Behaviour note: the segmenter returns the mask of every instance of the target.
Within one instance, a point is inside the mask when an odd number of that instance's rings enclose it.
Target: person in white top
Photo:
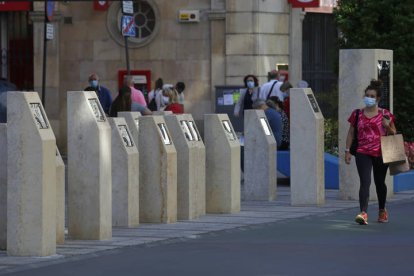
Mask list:
[[[281,92],[280,88],[283,83],[282,81],[279,81],[279,72],[276,70],[272,70],[272,71],[268,73],[268,77],[269,81],[267,83],[263,84],[260,90],[260,98],[266,100],[270,98],[272,96],[277,96],[282,102],[284,98],[282,91]]]

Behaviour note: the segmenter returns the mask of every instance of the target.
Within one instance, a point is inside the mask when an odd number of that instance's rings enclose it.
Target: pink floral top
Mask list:
[[[381,136],[386,135],[386,129],[382,126],[383,112],[390,117],[391,121],[395,123],[395,116],[389,111],[385,109],[378,108],[378,114],[371,118],[367,118],[364,114],[363,108],[361,109],[359,114],[358,121],[358,143],[357,152],[368,155],[377,157],[382,155],[381,152]],[[348,121],[353,127],[356,117],[356,111],[354,110],[348,120]]]

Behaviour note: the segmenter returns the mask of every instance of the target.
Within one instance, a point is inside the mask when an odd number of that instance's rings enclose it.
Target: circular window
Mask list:
[[[144,46],[150,42],[156,35],[158,31],[158,26],[157,21],[159,13],[155,5],[152,0],[136,0],[134,3],[134,12],[133,16],[135,32],[135,37],[128,37],[128,46],[132,48],[136,48]],[[108,11],[107,18],[107,25],[108,31],[113,39],[120,45],[125,45],[125,41],[121,31],[122,11],[121,2],[113,2]]]

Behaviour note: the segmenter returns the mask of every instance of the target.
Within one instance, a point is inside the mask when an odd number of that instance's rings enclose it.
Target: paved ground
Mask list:
[[[408,270],[414,251],[414,224],[411,220],[414,209],[414,191],[397,194],[391,202],[390,210],[393,222],[385,225],[372,223],[367,227],[356,226],[352,221],[357,210],[358,202],[337,200],[337,191],[327,190],[327,203],[321,207],[292,207],[289,203],[289,188],[278,186],[279,194],[276,202],[242,202],[242,212],[231,215],[208,215],[193,221],[181,221],[175,224],[147,224],[134,228],[114,228],[112,241],[80,241],[70,240],[58,247],[56,256],[45,258],[25,258],[7,257],[4,251],[0,251],[0,274],[20,272],[14,275],[135,275],[139,272],[144,275],[229,275],[236,271],[240,275],[357,275],[390,275],[414,275],[414,270]],[[370,210],[375,210],[377,206],[372,206]]]

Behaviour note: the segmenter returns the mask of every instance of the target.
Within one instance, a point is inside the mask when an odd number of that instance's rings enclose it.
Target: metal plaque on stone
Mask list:
[[[133,147],[134,145],[133,141],[128,130],[126,125],[118,125],[118,128],[120,132],[122,138],[125,146],[128,147]]]
[[[48,129],[49,127],[47,122],[45,118],[45,114],[43,108],[40,103],[30,103],[30,108],[32,113],[34,117],[35,122],[39,129]]]
[[[91,98],[93,99],[88,99],[88,101],[91,107],[97,121],[100,122],[105,122],[105,117],[104,113],[100,104],[96,98]]]
[[[165,124],[163,123],[159,123],[158,126],[160,130],[164,144],[167,145],[171,145],[172,143],[172,141],[168,132]]]
[[[197,129],[196,129],[194,121],[188,121],[188,125],[193,136],[195,141],[200,141],[200,136]]]
[[[265,134],[265,135],[270,136],[272,135],[272,132],[270,131],[270,127],[267,120],[266,119],[262,117],[261,119],[260,117],[260,121]]]
[[[181,127],[188,141],[194,141],[194,138],[192,132],[190,130],[188,123],[188,121],[184,120],[182,120],[180,121]]]
[[[139,118],[135,118],[135,123],[138,130],[139,132]]]
[[[232,129],[232,128],[229,121],[227,120],[223,120],[222,123],[226,134],[229,140],[232,141],[236,140],[236,136]]]
[[[312,108],[315,113],[321,112],[320,111],[320,110],[316,100],[313,94],[307,94],[307,96],[308,98]]]
[[[378,79],[382,81],[381,94],[381,99],[379,103],[379,107],[383,108],[390,109],[390,89],[391,89],[390,85],[391,63],[390,61],[382,60],[378,60]]]

